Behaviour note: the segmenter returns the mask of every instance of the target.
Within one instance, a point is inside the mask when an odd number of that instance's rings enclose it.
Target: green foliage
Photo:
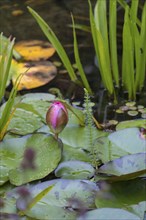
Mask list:
[[[7,84],[8,78],[9,80],[10,69],[12,58],[14,42],[14,38],[11,42],[10,40],[6,41],[3,40],[3,36],[1,32],[0,39],[0,101],[1,101],[4,95]]]
[[[96,129],[94,125],[93,118],[91,103],[88,91],[85,89],[84,88],[85,93],[84,102],[85,107],[84,111],[85,117],[86,128],[87,132],[86,136],[89,149],[91,149],[91,157],[92,163],[94,167],[97,167],[97,157],[94,146],[94,141],[96,140],[96,136],[95,129]]]
[[[14,43],[14,39],[11,41],[7,39],[8,40],[3,40],[3,37],[1,33],[0,38],[0,101],[1,103],[2,99],[4,96],[7,85],[8,80],[10,77],[10,70],[12,59],[13,49]],[[0,141],[2,140],[6,132],[11,119],[12,118],[15,111],[16,107],[15,107],[12,109],[14,102],[15,96],[16,98],[17,88],[19,83],[23,75],[20,75],[17,79],[15,84],[9,96],[8,102],[7,103],[1,115],[0,120]]]
[[[140,92],[144,86],[145,78],[146,54],[146,49],[145,45],[144,40],[146,36],[146,2],[144,5],[142,12],[142,18],[140,23],[137,17],[138,5],[138,1],[132,1],[131,7],[124,1],[118,1],[122,6],[125,10],[124,22],[123,29],[123,38],[122,36],[123,44],[122,67],[122,86],[119,81],[120,77],[118,62],[117,43],[117,35],[116,31],[117,25],[117,1],[109,1],[109,19],[107,16],[108,11],[106,7],[107,1],[105,0],[98,0],[95,7],[93,16],[92,8],[91,4],[89,0],[90,14],[90,18],[91,32],[93,40],[102,80],[106,89],[108,90],[109,94],[114,94],[114,86],[121,88],[123,86],[124,90],[128,92],[129,99],[136,99],[136,92]]]
[[[56,50],[65,67],[66,68],[71,79],[73,81],[77,83],[79,83],[79,82],[71,64],[71,63],[63,47],[53,31],[47,24],[32,8],[28,7],[28,9],[29,11],[36,20],[42,30],[48,39],[54,47]],[[92,93],[92,92],[89,85],[84,72],[82,66],[80,62],[80,60],[78,52],[77,44],[76,40],[75,29],[74,30],[74,45],[75,57],[79,71],[81,76],[82,82],[87,90],[90,92],[88,93]]]
[[[83,84],[89,93],[90,94],[92,94],[92,91],[89,84],[84,71],[80,60],[79,53],[78,49],[77,40],[75,29],[75,26],[73,16],[72,17],[73,28],[74,44],[74,52],[76,64],[80,74],[82,81]]]
[[[14,214],[21,219],[30,218],[44,220],[50,218],[58,218],[75,220],[81,216],[83,211],[87,218],[94,217],[98,210],[99,216],[105,219],[109,216],[109,212],[115,212],[115,216],[122,215],[129,219],[143,219],[145,208],[144,198],[145,183],[142,177],[145,173],[145,140],[140,131],[136,126],[140,127],[144,124],[139,121],[135,122],[131,122],[134,127],[130,127],[130,122],[128,122],[129,128],[124,128],[128,125],[121,125],[121,130],[111,133],[99,131],[93,126],[93,122],[89,96],[86,90],[86,112],[90,115],[87,118],[87,125],[79,126],[84,112],[73,107],[68,108],[69,114],[69,121],[67,125],[60,135],[61,141],[54,139],[48,127],[45,123],[45,118],[46,112],[52,100],[54,100],[54,96],[49,94],[27,94],[22,96],[16,112],[21,110],[24,114],[15,114],[9,125],[8,129],[3,141],[0,142],[1,168],[0,182],[1,184],[1,192],[5,206],[1,208],[2,217],[5,213],[10,216]],[[35,153],[34,161],[35,169],[25,169],[21,166],[24,161],[24,152],[31,147]],[[93,159],[91,156],[93,152],[97,154],[102,163],[96,170],[93,167]],[[28,201],[25,196],[19,195],[18,191],[18,187],[14,188],[14,185],[23,185],[23,192],[30,191],[30,197]],[[41,123],[32,124],[27,121],[30,115]],[[86,137],[88,131],[90,136],[89,139],[91,145],[91,149],[89,143]],[[51,180],[45,182],[44,177]],[[4,105],[0,108],[3,112]],[[12,129],[18,125],[17,129]],[[16,98],[16,102],[20,99]]]

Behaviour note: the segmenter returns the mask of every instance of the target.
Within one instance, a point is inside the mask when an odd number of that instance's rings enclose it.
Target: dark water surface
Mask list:
[[[67,47],[72,47],[72,29],[68,25],[72,23],[71,21],[71,17],[70,13],[72,12],[75,17],[75,21],[76,23],[88,25],[89,23],[89,8],[87,0],[0,0],[0,32],[3,32],[7,37],[11,35],[16,38],[16,42],[21,40],[36,39],[40,39],[44,40],[46,39],[36,22],[27,9],[27,5],[31,7],[38,12],[41,17],[46,21],[56,34],[59,38],[63,45]],[[92,46],[93,47],[90,34],[83,31],[77,31],[80,47],[88,47]],[[18,10],[22,10],[22,14],[16,16],[12,15]],[[92,0],[93,6],[96,1]]]

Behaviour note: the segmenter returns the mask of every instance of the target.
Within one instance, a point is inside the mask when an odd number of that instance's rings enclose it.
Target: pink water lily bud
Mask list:
[[[68,121],[68,112],[66,108],[62,103],[58,101],[54,101],[49,108],[46,115],[46,121],[48,125],[49,126],[51,131],[56,135],[54,136],[58,136],[59,133],[63,130],[66,125]]]

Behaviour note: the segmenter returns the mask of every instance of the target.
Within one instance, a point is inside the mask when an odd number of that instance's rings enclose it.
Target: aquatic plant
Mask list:
[[[3,40],[3,36],[1,33],[0,38],[0,101],[1,103],[4,96],[7,85],[8,80],[10,76],[10,70],[12,59],[13,50],[14,42],[14,38],[11,42],[10,39],[4,42]],[[7,103],[4,108],[4,110],[2,114],[0,116],[0,141],[2,140],[5,134],[10,121],[13,115],[14,111],[14,108],[12,112],[12,107],[14,103],[14,99],[16,95],[17,89],[17,83],[18,83],[17,81],[11,92]]]
[[[51,131],[54,133],[56,138],[58,138],[58,134],[63,130],[66,125],[68,121],[68,112],[65,106],[66,105],[62,105],[64,104],[58,101],[54,101],[49,108],[46,115],[46,121],[48,125],[49,126]]]
[[[96,150],[94,144],[94,143],[96,139],[96,128],[94,124],[92,109],[91,104],[92,104],[90,98],[88,91],[85,89],[84,88],[85,93],[84,98],[84,107],[85,105],[84,111],[85,117],[86,133],[86,137],[89,149],[91,150],[91,157],[92,165],[95,167],[97,167],[97,159]]]
[[[88,90],[89,94],[93,94],[83,69],[80,59],[78,50],[76,34],[75,29],[76,27],[87,31],[91,29],[91,33],[93,40],[95,50],[102,81],[110,96],[114,96],[115,103],[116,101],[117,103],[116,92],[117,89],[122,89],[128,92],[128,98],[135,101],[137,92],[141,92],[144,86],[145,79],[146,53],[146,49],[144,44],[146,35],[145,25],[146,17],[146,2],[144,5],[142,11],[142,16],[141,21],[137,18],[138,5],[138,1],[132,1],[130,7],[126,2],[122,0],[116,1],[109,1],[109,9],[107,9],[107,0],[100,0],[96,3],[93,14],[92,7],[90,0],[89,1],[89,8],[90,28],[75,25],[74,22],[73,15],[72,18],[73,25],[74,47],[74,52],[76,64],[80,74],[82,83],[84,87]],[[36,20],[44,33],[53,45],[65,66],[71,79],[72,80],[77,83],[78,81],[77,77],[74,71],[67,55],[61,44],[54,33],[51,29],[39,15],[32,9],[29,6],[28,9],[33,16]],[[120,71],[119,66],[119,58],[117,48],[117,8],[118,2],[125,10],[122,41],[123,41],[122,68],[122,71]]]
[[[122,65],[122,75],[121,77],[119,66],[117,46],[117,8],[117,1],[109,1],[109,12],[107,6],[107,0],[101,0],[97,1],[93,15],[92,6],[90,0],[89,0],[90,14],[90,20],[91,32],[94,44],[97,59],[103,83],[105,87],[108,91],[110,95],[115,95],[115,88],[123,89],[128,92],[128,98],[135,101],[137,92],[141,92],[144,86],[145,79],[146,53],[145,41],[146,35],[146,28],[145,30],[146,22],[146,2],[144,5],[142,11],[142,18],[140,22],[137,17],[138,5],[138,1],[132,1],[130,6],[124,1],[118,1],[125,9],[122,40],[123,44]],[[119,79],[122,77],[122,80]]]
[[[56,50],[66,69],[67,70],[71,80],[76,83],[79,84],[83,84],[83,87],[85,87],[91,95],[92,93],[92,91],[89,84],[80,62],[77,45],[75,30],[74,31],[74,43],[75,59],[77,63],[78,69],[79,67],[79,72],[81,77],[81,81],[80,82],[74,70],[67,54],[59,40],[53,31],[45,21],[39,16],[37,12],[35,12],[32,8],[28,7],[28,9],[29,11],[36,20],[43,32],[48,39],[54,47]]]

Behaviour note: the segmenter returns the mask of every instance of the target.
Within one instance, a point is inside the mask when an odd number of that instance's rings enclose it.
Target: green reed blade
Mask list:
[[[76,82],[77,80],[76,74],[75,74],[69,59],[63,47],[59,41],[57,37],[50,27],[47,24],[38,14],[38,13],[33,10],[32,8],[28,7],[27,7],[29,11],[35,19],[44,33],[45,35],[54,47],[56,50],[65,67],[67,70],[70,77],[72,81]]]
[[[115,1],[110,1],[109,4],[109,31],[110,47],[111,63],[113,78],[115,81],[116,86],[119,87],[119,73],[118,64],[117,47],[117,38],[116,34],[117,35],[116,31],[117,27],[117,2]]]
[[[107,6],[106,8],[107,1],[105,0],[98,0],[95,6],[94,10],[94,14],[95,22],[97,30],[99,30],[103,39],[104,43],[107,53],[107,59],[108,57],[107,63],[108,61],[110,66],[109,50],[109,43],[108,36],[107,19]]]
[[[117,0],[120,5],[126,10],[126,7],[129,5],[124,1],[126,0]],[[139,27],[141,27],[141,23],[139,19],[137,18],[136,17],[136,22]],[[136,2],[138,0],[130,0],[133,2]],[[134,7],[136,6],[131,6]],[[132,10],[134,10],[133,8]],[[136,4],[137,3],[135,3],[135,4]],[[129,11],[129,13],[130,13],[130,12]]]
[[[142,88],[145,85],[143,85],[145,74],[145,57],[143,51],[142,53],[143,49],[143,48],[141,44],[141,40],[139,32],[136,26],[135,24],[135,29],[134,33],[135,39],[135,57],[136,69],[135,86],[135,91],[136,91],[140,92]]]
[[[143,8],[142,17],[141,26],[140,35],[136,26],[135,28],[135,35],[134,33],[135,38],[135,42],[136,58],[136,75],[135,90],[140,92],[142,89],[144,85],[145,79],[146,73],[145,75],[146,65],[146,48],[145,44],[146,34],[146,3],[145,3]]]
[[[91,33],[90,27],[86,25],[76,24],[74,24],[75,29],[77,29],[87,32]],[[72,27],[74,26],[70,24],[70,25],[67,26]]]
[[[130,99],[135,99],[134,80],[134,48],[131,33],[130,27],[129,10],[129,6],[126,7],[126,8],[124,20],[123,35],[123,45],[122,70],[122,80],[124,88],[128,91],[129,100]]]
[[[13,108],[14,102],[17,92],[18,86],[22,78],[25,73],[20,75],[19,75],[17,79],[16,80],[15,85],[14,85],[9,97],[9,98],[3,110],[2,117],[1,115],[0,122],[0,140],[2,140],[4,135],[5,135],[6,132],[11,119],[16,109],[17,105],[14,106],[14,110]]]
[[[14,42],[14,38],[11,42],[9,41],[3,45],[2,44],[4,43],[2,39],[2,35],[1,33],[0,40],[0,46],[1,44],[0,51],[1,56],[0,61],[0,102],[1,100],[4,95],[7,84],[8,78],[9,78],[9,74],[11,63],[13,51]]]
[[[139,0],[135,0],[137,1],[131,1],[130,14],[130,18],[132,22],[136,23],[137,19],[137,14],[138,10]]]
[[[90,19],[91,31],[94,45],[96,54],[98,60],[100,72],[102,79],[103,83],[105,87],[111,95],[114,93],[114,90],[112,78],[110,65],[109,56],[109,50],[107,46],[107,40],[105,44],[105,40],[103,38],[102,34],[98,28],[97,30],[98,25],[98,21],[95,21],[94,18],[92,10],[92,8],[90,0],[89,1],[89,9]],[[106,30],[103,30],[104,34],[104,38],[106,38]],[[104,23],[106,23],[105,21]]]
[[[80,60],[78,48],[77,39],[76,34],[74,20],[72,15],[71,18],[72,16],[73,29],[74,45],[74,49],[75,61],[77,65],[77,67],[79,71],[82,82],[84,86],[87,90],[89,93],[90,94],[92,94],[92,91],[89,84],[84,71],[83,68],[83,67]]]

